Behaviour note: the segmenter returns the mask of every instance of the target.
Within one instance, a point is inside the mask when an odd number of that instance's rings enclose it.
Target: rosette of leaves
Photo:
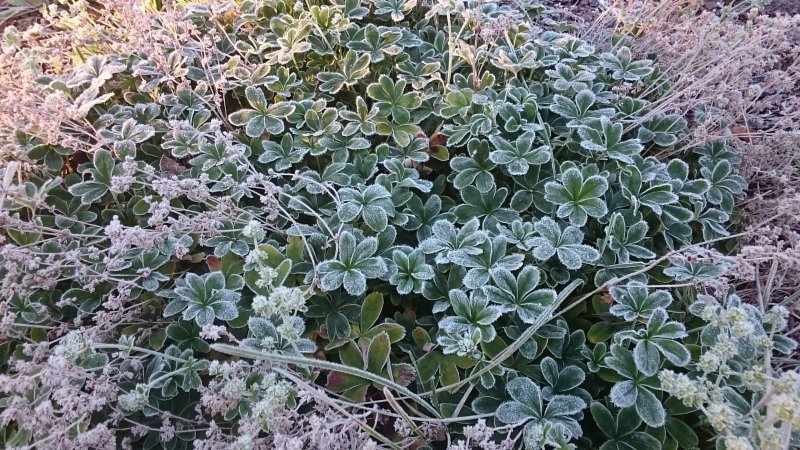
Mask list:
[[[640,371],[633,353],[619,344],[611,345],[610,356],[606,356],[603,362],[604,366],[614,371],[619,379],[610,391],[610,398],[614,405],[621,408],[634,407],[638,415],[648,426],[655,427],[663,426],[666,416],[666,412],[662,402],[655,393],[659,387],[658,378],[652,375],[648,376]],[[647,367],[652,366],[652,361],[640,361],[640,365]]]
[[[581,411],[587,408],[587,404],[579,397],[566,395],[556,395],[551,397],[545,406],[541,388],[529,378],[520,377],[512,380],[507,384],[506,388],[511,399],[501,404],[497,410],[496,416],[499,421],[509,424],[526,423],[526,429],[539,426],[548,431],[536,441],[541,446],[551,439],[558,439],[565,435],[567,439],[581,436],[582,431],[578,421],[582,416]],[[541,430],[536,432],[541,435]]]
[[[342,235],[339,245],[339,254],[337,259],[324,261],[320,264],[318,269],[322,276],[320,283],[322,288],[329,291],[342,287],[349,293],[353,295],[363,294],[366,290],[368,278],[376,278],[388,271],[383,259],[374,256],[378,249],[378,242],[376,238],[372,237],[365,238],[358,243],[355,236],[348,231]]]
[[[563,231],[557,222],[545,216],[533,226],[539,236],[530,239],[529,244],[533,249],[532,253],[535,258],[544,262],[555,256],[567,269],[578,269],[584,264],[596,261],[599,257],[598,251],[593,247],[582,244],[584,234],[576,226],[567,226]]]
[[[460,290],[454,289],[449,292],[450,303],[456,315],[446,317],[439,322],[439,327],[450,335],[458,335],[465,332],[469,334],[477,331],[482,341],[489,342],[495,338],[496,331],[493,325],[502,314],[502,310],[499,306],[489,305],[489,298],[478,290],[469,295]]]
[[[589,217],[600,218],[607,214],[608,208],[604,200],[600,198],[608,189],[608,182],[601,175],[592,175],[586,178],[578,168],[570,167],[561,174],[560,182],[552,181],[545,184],[545,200],[559,207],[556,213],[559,218],[568,218],[571,224],[579,227],[585,225]]]
[[[181,313],[183,320],[193,320],[200,326],[211,324],[217,319],[228,321],[235,319],[238,315],[237,304],[240,298],[240,293],[226,287],[226,281],[224,275],[220,272],[214,272],[201,275],[190,273],[175,282],[176,289],[159,292],[160,296],[171,299],[165,308],[163,314],[167,317]]]

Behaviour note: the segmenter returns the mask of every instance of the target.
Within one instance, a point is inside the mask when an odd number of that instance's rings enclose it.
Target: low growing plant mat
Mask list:
[[[786,449],[800,445],[800,376],[787,361],[797,345],[786,334],[792,300],[771,301],[771,285],[759,286],[757,300],[744,302],[736,287],[764,262],[762,254],[738,251],[737,242],[788,214],[782,209],[743,226],[738,205],[748,188],[738,150],[723,135],[697,140],[698,128],[720,128],[719,115],[666,109],[664,99],[684,98],[684,80],[653,56],[641,57],[630,36],[585,40],[554,20],[546,7],[534,3],[443,0],[433,3],[345,0],[321,1],[249,0],[176,4],[61,2],[44,6],[42,23],[25,29],[5,27],[0,75],[6,89],[0,96],[0,225],[0,443],[4,448],[393,449]]]

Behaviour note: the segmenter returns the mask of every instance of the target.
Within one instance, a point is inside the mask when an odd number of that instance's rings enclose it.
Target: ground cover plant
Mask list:
[[[739,171],[741,157],[723,138],[685,146],[684,137],[706,121],[718,123],[714,108],[696,110],[691,119],[653,107],[671,92],[673,75],[634,53],[626,36],[591,43],[568,32],[541,5],[443,0],[433,4],[398,2],[247,0],[239,2],[181,5],[62,2],[44,8],[50,28],[4,29],[1,132],[4,170],[2,204],[0,439],[5,448],[235,448],[657,449],[661,448],[780,449],[800,445],[800,375],[778,363],[796,347],[784,334],[790,310],[769,300],[769,285],[756,302],[742,302],[734,283],[757,270],[763,257],[736,254],[736,238],[746,234],[735,205],[747,186]]]

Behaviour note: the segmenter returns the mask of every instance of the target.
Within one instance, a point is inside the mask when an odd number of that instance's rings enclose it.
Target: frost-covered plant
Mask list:
[[[744,188],[734,155],[724,141],[679,153],[675,145],[689,123],[656,114],[664,76],[650,60],[636,60],[622,43],[607,52],[547,24],[540,7],[449,0],[430,5],[385,1],[292,2],[273,0],[185,6],[145,13],[144,27],[157,43],[140,52],[126,45],[89,47],[87,61],[61,73],[21,51],[11,55],[36,73],[37,84],[26,87],[59,120],[45,131],[33,120],[0,130],[4,165],[0,259],[3,366],[0,443],[9,446],[177,448],[446,447],[445,441],[494,448],[691,448],[719,434],[719,441],[792,439],[798,423],[786,411],[794,397],[737,395],[768,413],[752,418],[751,434],[735,427],[721,398],[710,394],[682,407],[687,395],[676,380],[703,379],[721,393],[743,388],[743,378],[769,345],[788,351],[792,344],[730,297],[714,311],[696,306],[732,264],[696,256],[729,236],[735,201]],[[88,13],[76,5],[66,16],[86,21]],[[705,416],[710,424],[693,430],[687,424]],[[67,400],[93,398],[77,409]]]

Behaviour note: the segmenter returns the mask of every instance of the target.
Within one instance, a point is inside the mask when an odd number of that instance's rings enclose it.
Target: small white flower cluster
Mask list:
[[[249,450],[253,449],[254,444],[253,439],[250,435],[241,435],[236,441],[233,445],[233,450]]]
[[[749,440],[745,438],[732,435],[728,435],[724,438],[725,448],[728,450],[752,450],[753,448]]]
[[[255,283],[257,287],[264,288],[272,287],[272,283],[279,275],[276,269],[264,264],[268,257],[267,253],[256,246],[249,252],[245,258],[245,262],[244,271],[255,270],[258,274],[258,278]]]
[[[764,323],[771,326],[773,331],[775,332],[784,330],[788,323],[789,310],[783,306],[779,305],[774,307],[764,315],[763,320]]]
[[[478,343],[474,341],[468,333],[464,333],[457,341],[456,350],[456,355],[463,357],[471,357],[475,355],[478,350]]]
[[[231,364],[227,362],[221,362],[217,360],[213,360],[209,363],[208,370],[209,375],[214,376],[226,375],[232,372],[233,368]]]
[[[277,327],[277,331],[283,339],[292,342],[299,340],[304,327],[302,323],[302,319],[296,316],[283,316],[281,324]],[[296,323],[300,320],[300,326]]]
[[[257,295],[253,301],[253,310],[260,316],[269,318],[273,316],[277,316],[284,317],[293,315],[299,312],[305,312],[307,309],[305,295],[301,289],[296,287],[291,288],[283,286],[278,286],[269,296]]]
[[[277,375],[273,373],[268,373],[264,378],[259,385],[260,392],[259,393],[260,400],[252,406],[252,410],[251,417],[260,425],[263,430],[268,431],[272,427],[279,415],[280,411],[284,409],[292,394],[292,385],[287,381],[278,379]]]
[[[260,242],[264,239],[265,235],[265,231],[261,224],[256,220],[250,220],[246,226],[242,230],[242,235],[247,238],[253,239],[256,243]]]
[[[724,432],[729,431],[736,422],[738,417],[734,410],[727,403],[719,402],[714,402],[706,405],[706,413],[710,423],[715,430],[719,432]]]
[[[753,333],[755,328],[744,308],[737,306],[731,306],[723,308],[713,300],[706,300],[706,306],[703,311],[701,317],[710,323],[710,325],[721,329],[729,329],[733,337],[740,338],[745,337]]]
[[[541,424],[533,424],[525,427],[523,434],[523,441],[526,449],[539,449],[543,448],[547,441],[547,432]]]
[[[691,407],[698,408],[705,402],[708,397],[708,390],[705,380],[694,380],[690,378],[685,374],[677,373],[671,370],[664,370],[659,373],[659,379],[661,383],[661,388],[686,405]]]
[[[784,422],[790,424],[795,429],[800,429],[800,396],[790,394],[782,393],[774,396],[768,403],[767,417],[769,422],[777,423],[778,422]]]
[[[119,408],[125,412],[130,413],[134,413],[142,410],[148,404],[148,400],[150,388],[147,384],[143,384],[139,383],[134,389],[127,393],[120,395],[117,400]]]
[[[234,377],[229,379],[225,382],[219,392],[225,397],[230,398],[243,398],[246,396],[248,389],[247,390],[246,379]]]
[[[694,307],[695,313],[708,322],[714,337],[713,344],[704,348],[696,367],[702,374],[697,379],[669,370],[659,372],[660,388],[686,405],[703,411],[710,425],[716,430],[728,450],[781,450],[787,448],[792,431],[800,431],[800,373],[788,371],[773,377],[763,366],[763,354],[772,351],[772,339],[768,333],[776,332],[785,328],[788,315],[786,308],[777,306],[765,313],[760,321],[755,310],[739,302],[737,298],[729,299],[724,306],[709,296],[702,296]],[[720,382],[738,374],[746,388],[756,396],[757,406],[751,413],[742,414],[724,393],[724,384]],[[733,369],[743,362],[750,364],[749,368],[738,373]],[[742,344],[746,344],[757,352],[744,353]]]
[[[72,363],[76,363],[80,359],[85,358],[93,354],[92,343],[84,334],[78,331],[72,331],[65,336],[61,344],[54,349],[54,354]]]
[[[732,374],[728,362],[737,356],[741,342],[747,341],[764,350],[768,350],[772,347],[771,339],[763,332],[755,316],[747,311],[745,306],[739,305],[736,297],[725,306],[721,305],[712,296],[702,296],[697,300],[702,303],[699,316],[704,320],[709,322],[708,326],[716,330],[716,340],[714,344],[703,352],[696,368],[707,374],[716,373],[726,378]]]
[[[714,345],[701,355],[698,364],[698,368],[706,374],[719,371],[724,372],[728,372],[727,362],[737,354],[735,342],[731,339],[726,337],[722,337]]]
[[[132,156],[128,155],[125,160],[121,165],[122,173],[118,175],[112,175],[111,182],[110,191],[119,194],[127,192],[136,181],[135,175],[137,168],[137,164]]]

